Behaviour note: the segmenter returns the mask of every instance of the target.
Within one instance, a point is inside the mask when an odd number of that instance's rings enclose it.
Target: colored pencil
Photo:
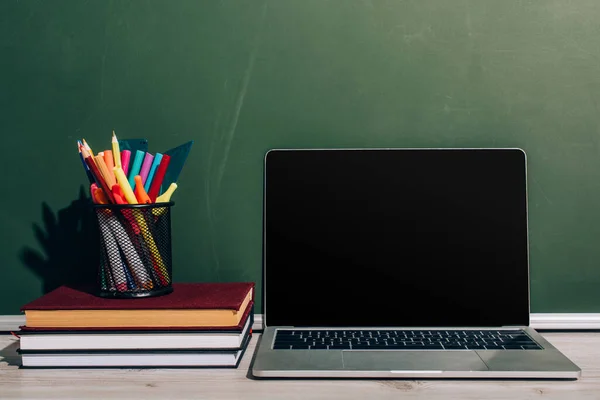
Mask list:
[[[113,129],[112,142],[112,151],[114,159],[114,163],[113,167],[121,167],[122,169],[121,160],[120,147],[114,130]],[[111,170],[112,172],[112,168],[111,166]]]
[[[79,140],[77,141],[78,147],[78,151],[80,159],[84,168],[90,184],[95,183],[95,180],[88,166],[85,162],[82,152],[83,144]]]
[[[93,157],[89,155],[85,147],[82,151],[85,161],[89,167],[96,180],[107,196],[110,202],[114,204],[114,198],[111,191],[95,163]]]
[[[115,183],[116,185],[116,180],[113,172],[109,171],[103,157],[102,157],[98,155],[94,157],[97,166],[104,179],[108,186],[108,187],[112,187]]]

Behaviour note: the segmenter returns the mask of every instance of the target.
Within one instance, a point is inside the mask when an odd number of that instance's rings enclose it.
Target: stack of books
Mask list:
[[[252,333],[254,294],[254,283],[215,283],[185,284],[173,284],[173,292],[165,296],[133,299],[109,299],[97,297],[91,291],[63,286],[23,306],[26,321],[19,331],[22,367],[237,367],[244,353]]]

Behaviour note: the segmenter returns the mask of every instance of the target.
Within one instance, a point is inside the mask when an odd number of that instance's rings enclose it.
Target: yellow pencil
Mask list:
[[[126,201],[130,204],[138,204],[137,200],[133,191],[121,167],[114,167],[113,171],[117,181],[123,192]]]
[[[82,142],[85,148],[90,154],[93,158],[94,154],[92,151],[92,150],[88,144],[85,139],[82,139]]]
[[[120,149],[118,141],[114,131],[113,129],[112,144],[114,162],[114,166],[117,167],[122,168],[121,161]]]

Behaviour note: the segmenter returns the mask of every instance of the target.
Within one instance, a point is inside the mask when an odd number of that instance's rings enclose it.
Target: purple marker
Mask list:
[[[140,175],[142,179],[142,183],[145,184],[150,169],[153,162],[154,157],[151,153],[146,153],[146,154],[143,161],[140,173]]]

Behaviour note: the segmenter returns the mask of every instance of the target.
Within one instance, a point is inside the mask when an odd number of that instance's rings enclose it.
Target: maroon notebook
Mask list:
[[[57,310],[132,309],[138,310],[153,309],[222,309],[239,310],[249,290],[254,289],[254,282],[236,282],[234,283],[173,283],[173,293],[161,296],[131,299],[109,299],[96,296],[90,291],[83,290],[62,286],[23,306],[20,311],[35,310]]]

